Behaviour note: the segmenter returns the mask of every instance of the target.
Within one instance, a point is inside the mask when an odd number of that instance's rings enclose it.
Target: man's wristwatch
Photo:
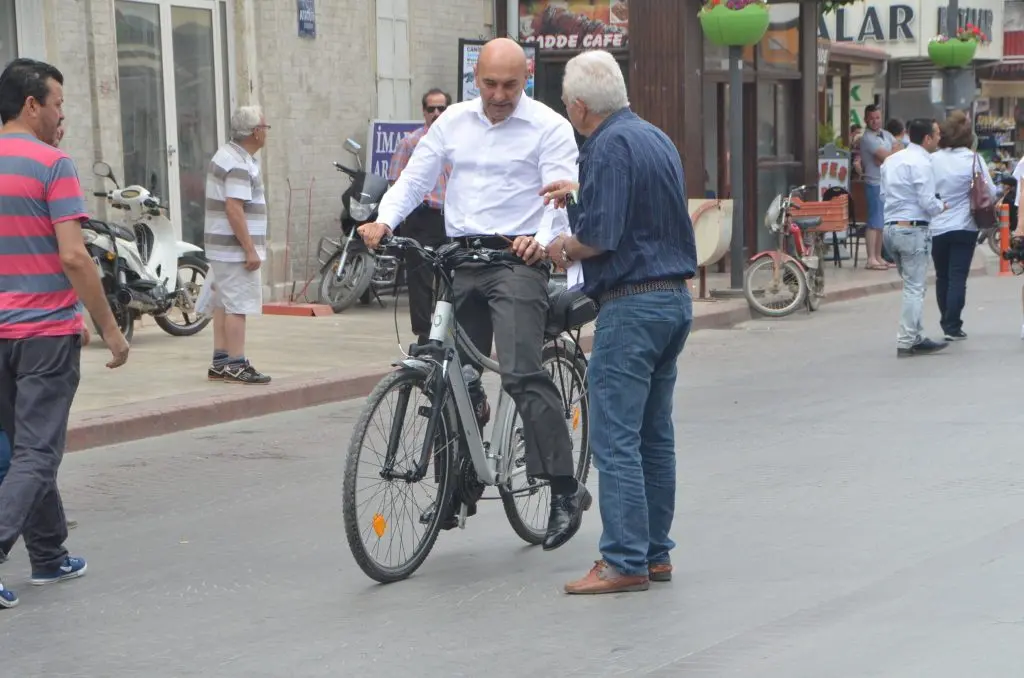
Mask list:
[[[568,253],[564,244],[563,244],[560,251],[560,255],[562,259],[566,263],[573,263],[573,260],[569,257]]]

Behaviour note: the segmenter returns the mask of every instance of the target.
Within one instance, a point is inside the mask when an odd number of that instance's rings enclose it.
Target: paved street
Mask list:
[[[342,463],[360,402],[325,406],[69,455],[60,474],[66,503],[80,523],[70,545],[91,560],[86,578],[44,589],[30,588],[22,547],[1,572],[23,600],[20,608],[0,613],[3,676],[164,677],[437,677],[602,676],[816,678],[1018,676],[1024,661],[1024,459],[1019,441],[1024,344],[1019,337],[1020,279],[972,279],[966,327],[971,339],[937,356],[895,360],[897,292],[824,307],[819,313],[695,333],[683,359],[676,404],[680,488],[676,527],[676,581],[624,596],[568,598],[559,592],[564,581],[584,574],[596,556],[599,514],[590,511],[578,538],[553,554],[527,547],[513,534],[498,503],[486,504],[465,530],[445,533],[414,578],[388,586],[373,585],[356,567],[344,541],[340,503]],[[938,336],[933,291],[928,290],[928,328]]]

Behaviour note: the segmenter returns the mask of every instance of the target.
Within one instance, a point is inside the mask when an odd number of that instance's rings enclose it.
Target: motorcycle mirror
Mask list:
[[[103,161],[96,161],[93,165],[93,173],[97,176],[112,180],[116,186],[117,182],[113,174],[111,166],[107,163]]]
[[[356,142],[353,139],[349,138],[345,140],[344,146],[346,150],[353,154],[358,154],[361,150],[361,145]]]

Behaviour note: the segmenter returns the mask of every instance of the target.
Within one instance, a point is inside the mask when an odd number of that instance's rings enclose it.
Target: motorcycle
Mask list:
[[[209,263],[200,256],[202,248],[175,238],[172,224],[159,200],[139,184],[120,188],[109,164],[98,160],[93,167],[94,174],[112,182],[116,188],[108,192],[95,192],[93,196],[106,198],[110,207],[125,212],[125,223],[131,223],[131,229],[115,223],[89,219],[82,227],[86,246],[96,265],[109,303],[121,331],[130,343],[133,334],[135,320],[144,314],[153,315],[158,326],[172,336],[191,336],[203,330],[211,319],[196,312],[196,302],[209,271]],[[177,323],[167,314],[174,309],[180,310],[184,323]]]
[[[387,179],[365,171],[358,155],[362,147],[352,139],[347,139],[344,148],[354,156],[358,169],[354,170],[338,162],[333,163],[335,168],[349,177],[351,181],[342,196],[341,228],[342,236],[340,241],[322,237],[318,245],[318,260],[321,265],[317,303],[330,305],[335,313],[339,313],[350,307],[358,300],[368,304],[371,292],[379,301],[379,291],[389,288],[397,288],[400,261],[394,256],[374,253],[367,248],[357,233],[358,225],[374,222],[380,201],[389,187]]]

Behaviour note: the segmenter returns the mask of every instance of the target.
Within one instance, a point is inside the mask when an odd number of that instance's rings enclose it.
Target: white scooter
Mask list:
[[[83,224],[83,235],[88,249],[96,264],[109,302],[123,334],[130,342],[134,329],[134,321],[144,314],[153,315],[156,322],[164,331],[174,336],[190,336],[200,332],[212,319],[196,311],[196,302],[209,273],[209,263],[200,256],[202,248],[176,239],[173,225],[157,198],[139,184],[120,188],[108,163],[97,161],[93,167],[94,174],[114,182],[115,189],[107,193],[97,191],[94,196],[106,198],[110,206],[125,213],[124,225],[92,220]],[[177,322],[169,316],[172,311],[179,311],[184,322]]]

